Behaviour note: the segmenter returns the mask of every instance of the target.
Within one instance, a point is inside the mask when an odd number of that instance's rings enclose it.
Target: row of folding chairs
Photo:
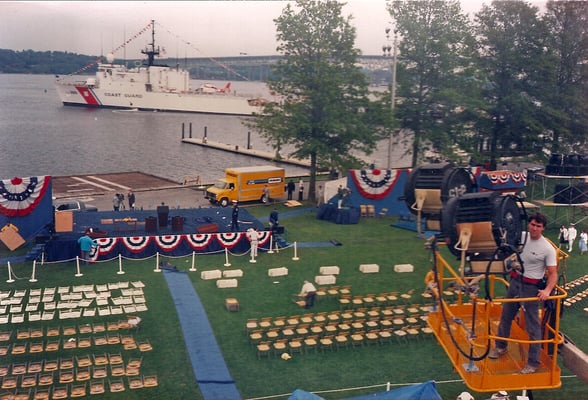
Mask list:
[[[55,386],[39,387],[35,388],[33,392],[31,388],[16,388],[12,390],[5,390],[0,395],[0,400],[43,400],[56,399],[79,398],[86,397],[88,394],[93,395],[104,394],[107,390],[105,379],[94,379],[89,382],[80,382]],[[131,389],[149,388],[158,386],[158,379],[157,375],[142,375],[138,376],[128,377],[126,379],[121,377],[108,379],[108,392],[113,393],[125,391],[127,387]]]
[[[45,352],[56,352],[60,350],[85,349],[95,346],[114,345],[118,345],[122,344],[125,350],[131,350],[138,349],[142,352],[153,350],[149,339],[143,339],[137,342],[132,334],[127,334],[123,335],[116,333],[110,333],[103,335],[96,335],[85,337],[39,341],[28,341],[16,342],[0,346],[0,356],[11,355],[37,354]]]
[[[254,330],[249,333],[249,342],[252,344],[257,344],[262,341],[273,341],[279,339],[290,339],[294,337],[300,337],[304,338],[313,335],[321,337],[329,335],[337,335],[343,333],[353,333],[361,331],[384,329],[392,329],[396,330],[408,327],[423,328],[427,326],[427,315],[415,315],[402,315],[376,316],[359,319],[354,319],[325,322],[317,322],[310,324],[300,324],[296,326],[287,326],[280,328],[274,327],[267,330]]]
[[[579,306],[583,307],[583,305],[588,298],[588,288],[570,297],[566,298],[563,302],[564,306],[569,307],[575,308],[575,307]]]
[[[290,339],[281,338],[273,340],[263,340],[256,344],[257,354],[258,358],[274,356],[282,356],[285,352],[290,356],[295,353],[307,354],[312,351],[316,353],[319,351],[323,352],[351,348],[360,348],[373,345],[381,346],[395,341],[400,344],[409,343],[411,340],[416,341],[422,338],[430,337],[433,332],[430,328],[417,326],[407,326],[400,328],[379,328],[355,331],[353,332],[339,332],[335,334],[321,335],[298,336]]]
[[[316,297],[319,302],[324,298],[333,299],[338,299],[342,295],[350,295],[351,291],[352,285],[332,285],[328,286],[321,286],[317,288]]]
[[[582,276],[577,278],[571,281],[566,283],[563,287],[565,291],[569,293],[567,294],[571,294],[575,292],[580,292],[587,288],[588,286],[588,275],[584,275]]]
[[[72,336],[80,334],[102,333],[108,331],[139,329],[140,318],[128,315],[126,319],[122,320],[89,324],[60,326],[48,327],[24,328],[16,330],[16,339],[24,339],[50,337],[63,336]],[[13,330],[0,331],[0,342],[12,341]]]
[[[382,306],[375,306],[349,309],[337,310],[326,312],[308,313],[300,315],[269,317],[247,319],[246,330],[249,333],[254,330],[259,330],[266,331],[273,328],[295,327],[301,324],[326,323],[331,322],[348,321],[356,319],[377,318],[385,318],[393,316],[401,317],[405,315],[426,315],[431,306],[416,304],[411,305],[403,305],[380,307]]]

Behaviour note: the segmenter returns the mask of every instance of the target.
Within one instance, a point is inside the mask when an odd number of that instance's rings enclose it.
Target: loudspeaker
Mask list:
[[[578,204],[588,202],[588,184],[581,183],[573,186],[571,186],[560,184],[555,186],[554,203],[563,204]]]
[[[404,190],[404,198],[407,206],[413,214],[417,213],[414,206],[419,196],[424,196],[425,200],[423,205],[422,214],[425,218],[430,219],[439,220],[441,210],[446,202],[450,199],[473,191],[474,185],[470,172],[463,168],[457,168],[451,163],[431,163],[415,168],[409,176],[406,182]]]
[[[458,257],[462,251],[454,246],[459,242],[461,230],[465,228],[472,230],[468,253],[478,255],[484,253],[490,257],[501,244],[507,244],[514,247],[519,243],[521,235],[524,216],[519,208],[515,197],[508,195],[504,196],[497,192],[482,192],[478,193],[470,193],[450,199],[442,212],[441,227],[448,249]]]

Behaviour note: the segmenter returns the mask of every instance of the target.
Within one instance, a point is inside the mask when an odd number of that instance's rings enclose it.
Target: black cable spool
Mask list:
[[[450,161],[446,163],[433,163],[420,166],[414,169],[409,176],[406,182],[404,192],[404,198],[407,205],[413,214],[417,214],[417,210],[413,209],[416,199],[415,189],[422,189],[439,190],[434,194],[438,203],[444,204],[451,198],[475,191],[475,185],[470,172],[468,169],[455,167]],[[434,210],[423,208],[422,217],[439,220],[440,216],[441,208]]]
[[[487,259],[494,256],[497,249],[502,245],[507,245],[515,249],[520,243],[523,226],[524,212],[520,209],[514,196],[508,195],[504,196],[497,192],[483,192],[479,193],[469,193],[462,196],[450,199],[442,211],[441,227],[447,246],[452,253],[457,256],[461,256],[461,250],[456,249],[455,245],[459,239],[458,225],[466,223],[490,222],[492,237],[483,238],[485,243],[492,241],[495,245],[494,249],[490,249],[485,246],[481,251],[476,242],[471,241],[466,253],[477,259]],[[505,240],[502,244],[503,231],[505,235]]]

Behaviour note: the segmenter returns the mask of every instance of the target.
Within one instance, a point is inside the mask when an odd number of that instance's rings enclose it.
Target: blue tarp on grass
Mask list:
[[[173,301],[179,317],[186,347],[199,388],[205,400],[240,400],[241,397],[227,367],[202,304],[187,274],[164,269],[163,273],[171,293]]]
[[[437,391],[434,381],[429,381],[424,383],[407,386],[394,390],[345,399],[348,400],[370,400],[374,399],[381,400],[443,400]],[[287,400],[324,400],[323,398],[315,394],[303,391],[304,390],[296,389]]]

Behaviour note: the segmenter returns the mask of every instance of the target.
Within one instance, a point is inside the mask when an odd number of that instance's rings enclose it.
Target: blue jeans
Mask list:
[[[512,302],[504,303],[497,335],[506,338],[510,336],[511,325],[519,309],[524,306],[524,313],[526,330],[529,336],[529,340],[541,340],[541,329],[538,312],[539,306],[539,301],[530,301],[528,302]],[[538,288],[536,285],[522,282],[518,279],[511,279],[506,298],[532,298],[537,296]],[[540,352],[541,344],[530,344],[528,354],[528,364],[535,367],[540,366]],[[496,339],[496,347],[503,349],[507,347],[507,342],[502,340]]]

